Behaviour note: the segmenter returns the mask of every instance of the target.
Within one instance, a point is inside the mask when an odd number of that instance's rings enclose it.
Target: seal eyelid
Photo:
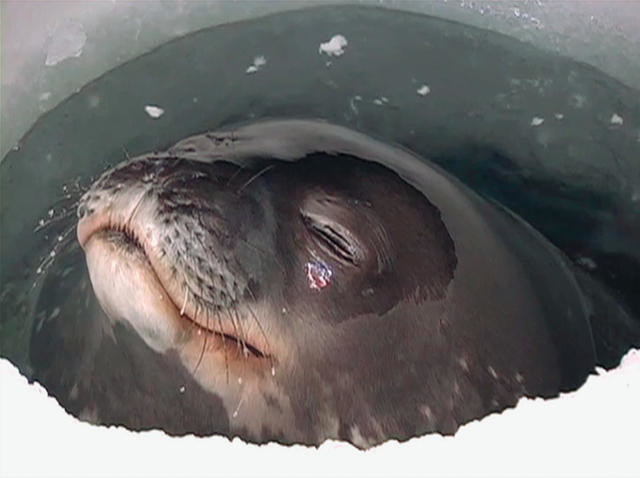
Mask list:
[[[304,224],[320,241],[324,248],[339,260],[350,263],[351,265],[358,266],[360,257],[359,249],[352,239],[339,225],[331,223],[327,220],[314,215],[301,212],[301,216]]]

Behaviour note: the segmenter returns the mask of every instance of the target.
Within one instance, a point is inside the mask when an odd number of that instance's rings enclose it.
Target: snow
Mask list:
[[[430,87],[427,85],[423,85],[417,90],[417,94],[423,96],[424,96],[430,93]]]
[[[622,125],[624,121],[622,117],[615,113],[611,116],[610,123],[613,125]]]
[[[334,35],[328,42],[322,43],[319,48],[319,53],[325,53],[330,56],[340,56],[344,53],[344,49],[348,43],[346,38],[342,35]]]
[[[266,65],[266,58],[263,56],[258,56],[254,58],[252,65],[251,65],[244,71],[248,74],[256,73],[257,72],[265,65]]]
[[[588,257],[578,257],[576,261],[577,263],[578,264],[585,268],[589,270],[594,270],[598,267],[594,260]]]
[[[222,437],[197,438],[192,436],[173,438],[159,431],[131,432],[119,427],[97,427],[79,421],[65,413],[39,384],[29,385],[8,360],[0,360],[0,475],[5,476],[199,476],[350,476],[425,476],[635,476],[637,472],[637,449],[640,412],[640,349],[628,353],[618,368],[608,372],[600,370],[579,390],[556,399],[522,399],[516,408],[467,424],[453,437],[430,435],[403,443],[389,442],[365,452],[341,442],[326,442],[318,449],[301,446],[286,447],[275,444],[260,446],[246,444],[237,439],[232,442]]]
[[[154,105],[148,105],[144,108],[146,112],[151,118],[152,118],[156,119],[160,117],[164,114],[164,109]]]
[[[535,127],[540,125],[543,124],[544,120],[544,118],[538,117],[533,117],[530,124]]]
[[[64,23],[57,28],[49,40],[45,62],[45,66],[53,66],[61,62],[70,58],[78,57],[82,54],[87,38],[83,25],[78,22],[69,21]]]

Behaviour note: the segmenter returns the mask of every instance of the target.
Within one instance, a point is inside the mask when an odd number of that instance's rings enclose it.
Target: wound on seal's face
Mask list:
[[[211,134],[191,140],[199,149],[174,147],[166,153],[140,156],[103,173],[80,201],[77,234],[83,248],[95,294],[112,327],[125,326],[159,357],[175,365],[155,372],[173,374],[179,366],[204,391],[223,405],[214,411],[183,410],[213,424],[207,433],[241,437],[250,441],[317,444],[329,438],[345,439],[363,448],[393,438],[402,440],[429,432],[454,433],[460,424],[515,404],[522,395],[550,396],[582,382],[593,365],[593,353],[580,294],[561,262],[541,240],[435,168],[406,153],[334,126],[291,121],[244,127],[236,136],[244,148],[217,142]],[[543,275],[568,297],[561,313],[573,335],[572,355],[560,353],[562,335],[547,324],[544,298],[529,269]],[[282,150],[261,155],[261,140],[280,133]],[[525,249],[545,256],[539,264],[524,264]],[[99,422],[114,420],[107,407],[97,411]],[[201,161],[215,148],[222,160]],[[117,420],[133,427],[136,420],[123,414]],[[293,158],[288,149],[292,131],[296,132]],[[155,426],[163,429],[164,412],[158,411]],[[188,419],[178,433],[195,432]],[[208,413],[222,413],[224,420],[209,418]],[[318,146],[319,129],[326,150]],[[505,229],[518,240],[505,239]],[[164,407],[160,397],[154,407]]]

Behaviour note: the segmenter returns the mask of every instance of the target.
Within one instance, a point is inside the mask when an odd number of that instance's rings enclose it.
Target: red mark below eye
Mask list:
[[[309,262],[305,265],[306,273],[310,288],[318,290],[322,289],[329,285],[331,280],[332,272],[327,265],[319,261],[315,261]]]

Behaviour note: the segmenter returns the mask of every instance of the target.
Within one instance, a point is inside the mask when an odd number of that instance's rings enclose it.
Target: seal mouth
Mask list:
[[[120,221],[108,213],[93,213],[80,219],[77,226],[77,240],[87,255],[98,253],[92,250],[92,243],[109,244],[106,254],[114,254],[121,257],[105,258],[110,263],[120,260],[134,257],[137,269],[145,269],[138,276],[144,276],[144,280],[154,282],[156,288],[164,292],[171,302],[169,315],[179,318],[182,325],[187,324],[194,327],[199,335],[204,334],[208,339],[212,339],[214,348],[223,350],[225,361],[229,358],[226,351],[238,351],[238,358],[250,358],[273,361],[273,357],[269,351],[266,338],[253,333],[249,330],[239,329],[235,322],[219,317],[225,312],[224,307],[204,314],[197,302],[197,296],[187,288],[181,291],[172,274],[159,258],[157,243],[153,238],[143,234],[133,221]],[[148,300],[155,300],[152,296]]]

